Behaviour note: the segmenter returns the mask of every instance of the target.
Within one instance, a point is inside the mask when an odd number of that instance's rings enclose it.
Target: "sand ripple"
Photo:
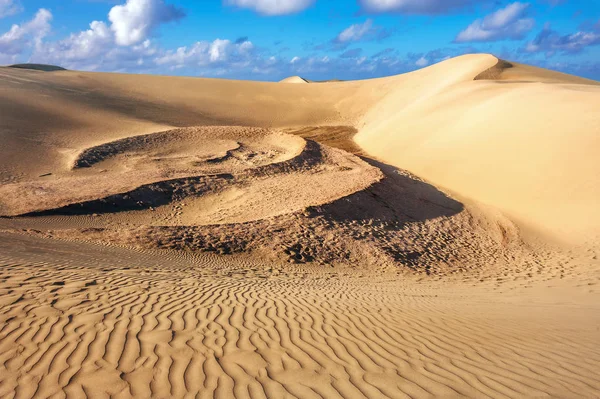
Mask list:
[[[5,235],[0,242],[2,246],[0,333],[0,396],[14,392],[17,397],[50,397],[64,393],[69,397],[265,397],[369,397],[593,397],[600,389],[597,372],[600,362],[595,330],[570,331],[567,325],[585,315],[563,307],[542,315],[531,305],[528,315],[516,306],[489,307],[490,297],[480,292],[467,296],[447,288],[442,296],[434,286],[407,284],[389,276],[370,279],[367,286],[358,275],[341,276],[336,272],[307,275],[294,267],[279,271],[261,263],[231,259],[225,267],[215,255],[187,259],[175,254],[150,253]],[[557,311],[563,316],[559,324],[552,318]],[[456,306],[468,300],[469,306]]]

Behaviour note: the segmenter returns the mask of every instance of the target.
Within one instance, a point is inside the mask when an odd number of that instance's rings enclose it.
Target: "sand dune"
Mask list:
[[[309,82],[305,79],[299,76],[291,76],[280,81],[280,83],[294,83],[298,84],[307,83]]]
[[[595,152],[600,131],[600,87],[596,82],[497,59],[489,55],[467,55],[409,74],[365,81],[288,84],[150,76],[0,68],[0,276],[0,397],[357,397],[595,397],[599,395],[600,251],[599,166]]]
[[[600,138],[600,86],[585,80],[533,68],[516,66],[503,72],[501,80],[473,80],[481,71],[494,66],[498,59],[490,56],[469,56],[448,61],[424,70],[396,78],[397,89],[387,95],[364,116],[356,142],[367,151],[395,165],[403,167],[444,187],[500,208],[522,223],[571,242],[597,236],[600,217],[597,200],[600,195],[599,179],[591,177],[600,175],[600,166],[594,154]],[[443,73],[448,70],[455,71],[455,75]],[[532,81],[539,74],[542,78]]]

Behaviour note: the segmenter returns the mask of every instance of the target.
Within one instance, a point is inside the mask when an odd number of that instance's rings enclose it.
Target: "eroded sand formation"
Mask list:
[[[0,69],[3,89],[0,164],[0,393],[9,397],[436,397],[595,397],[600,391],[598,256],[598,165],[593,151],[600,135],[600,88],[594,82],[503,61],[487,55],[460,57],[410,74],[368,81],[292,85],[222,80]],[[534,117],[541,107],[561,116]]]

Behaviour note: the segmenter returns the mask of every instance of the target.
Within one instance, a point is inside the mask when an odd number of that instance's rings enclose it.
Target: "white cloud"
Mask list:
[[[166,67],[171,69],[204,67],[214,73],[224,73],[230,68],[241,68],[253,62],[254,45],[245,38],[234,42],[222,39],[217,39],[211,42],[201,41],[190,47],[181,47],[175,50],[164,50],[154,45],[147,37],[156,24],[170,19],[163,14],[157,16],[158,9],[170,9],[163,1],[149,0],[128,0],[124,5],[113,7],[109,15],[112,25],[102,21],[93,21],[87,30],[72,34],[66,38],[55,42],[48,42],[41,46],[36,46],[30,60],[34,62],[55,64],[71,69],[121,71],[154,71],[161,67]],[[21,27],[14,27],[12,31],[7,33],[5,37],[22,36],[24,27],[27,32],[35,23],[31,22]]]
[[[315,2],[315,0],[224,0],[225,5],[251,9],[261,14],[270,16],[292,14],[305,10]]]
[[[147,67],[154,64],[152,59],[156,56],[159,51],[147,38],[159,24],[180,18],[184,15],[180,10],[171,5],[166,4],[163,0],[127,0],[124,4],[113,7],[110,11],[108,17],[110,25],[102,21],[93,21],[90,25],[90,29],[72,34],[68,37],[60,41],[48,43],[38,47],[30,59],[40,62],[55,64],[74,69],[97,70],[97,69],[120,70],[129,67]]]
[[[8,62],[12,62],[25,51],[30,48],[40,48],[42,40],[50,31],[51,28],[50,23],[52,16],[51,12],[45,9],[40,9],[31,20],[20,25],[16,24],[12,25],[10,30],[0,36],[0,55],[3,61]]]
[[[20,3],[14,0],[0,0],[0,18],[2,18],[14,15],[22,11],[23,9]]]
[[[151,69],[155,66],[154,59],[160,51],[148,39],[139,44],[126,47],[114,45],[114,36],[108,27],[102,22],[94,21],[90,26],[89,30],[74,34],[63,40],[52,43],[45,43],[43,47],[32,54],[31,61],[35,62],[52,64],[62,66],[69,69],[81,70],[128,71],[134,71],[142,68]]]
[[[344,30],[337,36],[336,41],[340,43],[354,42],[359,40],[372,31],[373,23],[371,19],[367,19],[363,24],[356,24],[352,25]]]
[[[523,38],[535,25],[535,21],[525,15],[529,5],[528,3],[515,2],[508,5],[504,8],[498,10],[482,19],[477,19],[463,31],[459,33],[455,40],[457,42],[492,41],[508,39],[514,40]]]
[[[478,2],[474,0],[357,0],[363,9],[368,12],[379,13],[394,12],[412,14],[439,14],[448,12],[465,5]]]
[[[52,43],[46,43],[33,54],[32,58],[41,62],[59,65],[69,67],[77,66],[81,62],[85,65],[96,62],[108,53],[114,45],[114,37],[112,32],[104,22],[98,21],[93,21],[90,25],[90,29],[74,34],[60,41]]]
[[[372,19],[368,19],[363,23],[353,24],[342,31],[334,38],[328,42],[320,44],[314,47],[317,50],[344,50],[352,43],[361,41],[382,40],[387,38],[392,35],[392,31],[374,25]]]
[[[215,39],[209,48],[210,62],[217,62],[226,60],[227,58],[231,43],[229,40]]]
[[[234,43],[229,40],[217,39],[212,42],[204,41],[198,42],[190,47],[181,47],[174,51],[168,51],[157,57],[155,61],[157,65],[166,66],[174,69],[197,66],[205,67],[214,66],[222,66],[226,64],[238,66],[248,64],[252,59],[254,46],[250,41],[246,41],[239,43]]]
[[[125,4],[113,7],[110,11],[108,17],[111,22],[111,29],[115,32],[116,42],[119,45],[126,46],[139,43],[146,39],[153,29],[162,23],[168,22],[182,18],[184,14],[181,10],[171,5],[165,3],[164,0],[127,0]]]

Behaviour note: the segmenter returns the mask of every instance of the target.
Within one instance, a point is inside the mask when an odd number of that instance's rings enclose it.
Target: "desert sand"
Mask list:
[[[409,74],[363,81],[313,83],[297,76],[275,83],[0,67],[0,397],[308,398],[537,397],[575,398],[600,396],[600,165],[596,152],[600,144],[600,83],[478,54],[455,58]]]

